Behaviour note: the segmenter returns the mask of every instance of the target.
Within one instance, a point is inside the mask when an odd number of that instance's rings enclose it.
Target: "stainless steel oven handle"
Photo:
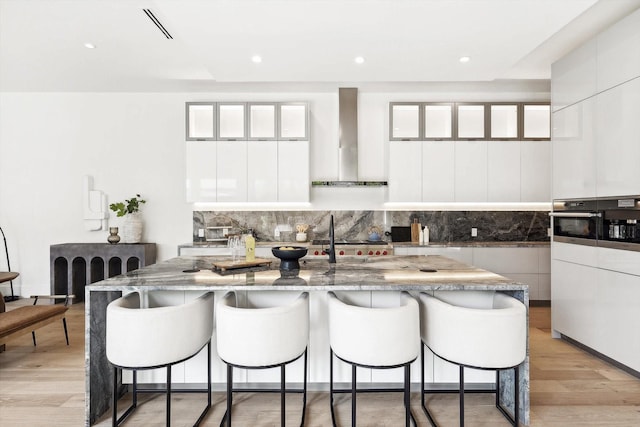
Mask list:
[[[603,213],[599,212],[551,212],[550,211],[549,216],[554,217],[565,217],[582,218],[601,217]]]

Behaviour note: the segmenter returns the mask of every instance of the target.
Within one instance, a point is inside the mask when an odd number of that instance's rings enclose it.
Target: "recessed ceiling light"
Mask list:
[[[459,62],[464,63],[466,63],[470,61],[472,59],[468,56],[463,56],[459,58]]]
[[[252,62],[257,63],[261,63],[262,61],[262,60],[261,56],[257,55],[255,55],[251,58]]]
[[[88,48],[89,49],[94,49],[97,47],[94,44],[90,43],[84,43],[84,47]]]
[[[355,57],[354,62],[355,60],[355,63],[359,64],[363,64],[365,61],[364,57],[360,56],[356,56],[358,57]]]

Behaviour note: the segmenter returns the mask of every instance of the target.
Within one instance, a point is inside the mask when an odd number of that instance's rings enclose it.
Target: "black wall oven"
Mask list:
[[[640,196],[627,196],[622,197],[583,199],[554,200],[552,215],[553,220],[553,241],[626,250],[640,251]]]

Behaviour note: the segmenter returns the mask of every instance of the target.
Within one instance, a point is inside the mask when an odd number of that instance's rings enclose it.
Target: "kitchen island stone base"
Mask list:
[[[178,304],[194,298],[208,290],[214,290],[217,299],[230,290],[235,290],[242,302],[248,304],[275,305],[304,291],[310,291],[311,332],[309,346],[309,390],[328,390],[329,342],[327,323],[326,291],[333,290],[346,300],[363,305],[379,307],[396,305],[399,300],[398,290],[406,290],[416,295],[419,291],[430,292],[436,290],[490,290],[508,293],[528,305],[528,292],[526,286],[492,273],[439,256],[396,256],[383,258],[349,259],[330,267],[325,260],[315,259],[304,262],[299,277],[292,280],[281,278],[278,270],[221,276],[211,271],[212,262],[221,257],[179,257],[88,286],[86,290],[86,424],[91,425],[109,408],[112,385],[112,371],[104,353],[105,314],[107,304],[123,293],[135,291],[147,294],[154,290],[151,297],[164,299],[166,303]],[[457,380],[457,367],[435,358],[427,349],[425,353],[427,387],[455,387]],[[189,361],[176,366],[172,372],[174,382],[186,385],[201,383],[206,376],[206,356],[201,354]],[[359,386],[365,387],[377,384],[391,385],[402,381],[402,370],[377,370],[363,369],[358,371]],[[529,424],[529,356],[520,367],[520,416],[524,426]],[[238,371],[235,380],[249,387],[278,382],[278,371]],[[467,371],[465,376],[471,387],[493,383],[495,376],[492,371]],[[513,407],[512,377],[505,372],[501,377],[501,401],[506,408]],[[214,389],[222,389],[225,379],[224,365],[214,352],[212,364]],[[347,384],[350,380],[350,370],[346,364],[335,363],[335,381]],[[287,368],[287,381],[302,382],[302,362],[296,362]],[[152,383],[164,381],[164,372],[151,372],[139,373],[139,382]],[[411,376],[414,390],[419,391],[420,369],[419,360],[413,363]],[[195,273],[182,273],[196,265],[202,271]],[[423,270],[437,270],[427,273]]]

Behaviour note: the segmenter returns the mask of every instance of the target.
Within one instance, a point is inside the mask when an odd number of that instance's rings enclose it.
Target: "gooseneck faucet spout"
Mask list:
[[[328,252],[329,258],[329,263],[332,264],[336,264],[335,243],[334,220],[333,216],[332,214],[330,218],[329,235],[329,249],[324,252]]]

